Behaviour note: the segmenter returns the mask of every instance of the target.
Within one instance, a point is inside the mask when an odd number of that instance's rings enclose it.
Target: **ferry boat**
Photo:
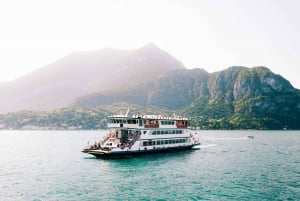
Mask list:
[[[191,149],[201,144],[200,143],[196,133],[192,133],[191,126],[191,119],[189,118],[176,116],[172,117],[168,116],[152,115],[136,115],[128,116],[128,110],[126,115],[113,115],[109,116],[107,126],[109,130],[108,134],[106,135],[100,140],[92,145],[86,147],[81,151],[95,156],[98,158],[115,158],[130,157],[139,155],[170,152]]]

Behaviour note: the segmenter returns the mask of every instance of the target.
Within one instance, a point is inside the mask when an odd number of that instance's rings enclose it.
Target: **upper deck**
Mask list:
[[[175,116],[173,117],[157,115],[133,115],[130,117],[126,115],[112,115],[108,117],[108,121],[107,126],[109,128],[122,128],[143,129],[149,129],[164,128],[169,129],[186,128],[190,128],[190,125],[191,119],[186,117],[181,117]]]

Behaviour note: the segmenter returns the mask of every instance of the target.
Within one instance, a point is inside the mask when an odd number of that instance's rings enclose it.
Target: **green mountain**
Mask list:
[[[207,84],[209,93],[198,97],[194,102],[183,110],[189,114],[196,117],[204,126],[212,128],[242,128],[251,129],[255,128],[268,129],[280,129],[284,128],[296,129],[300,129],[300,91],[292,87],[289,82],[279,75],[274,74],[268,69],[264,67],[247,68],[243,67],[233,67],[226,70],[211,74]]]
[[[95,93],[78,99],[74,102],[73,107],[93,108],[108,105],[115,103],[125,103],[143,106],[144,107],[158,107],[188,115],[194,117],[194,121],[195,125],[205,128],[217,128],[235,129],[239,128],[248,129],[254,128],[265,129],[281,129],[283,128],[300,129],[300,92],[292,86],[289,82],[279,75],[274,74],[268,69],[264,67],[256,67],[252,68],[240,67],[232,67],[225,70],[213,73],[209,73],[201,69],[180,69],[167,72],[160,75],[154,80],[129,90],[117,90],[106,92]]]

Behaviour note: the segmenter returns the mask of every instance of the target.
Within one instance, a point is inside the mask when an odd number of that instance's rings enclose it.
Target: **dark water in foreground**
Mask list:
[[[201,131],[200,138],[203,144],[200,150],[187,151],[178,153],[156,155],[118,160],[101,160],[79,152],[88,141],[92,142],[106,131],[0,131],[0,200],[6,201],[15,200],[162,200],[300,200],[300,131]],[[247,135],[255,135],[254,139],[246,139]]]

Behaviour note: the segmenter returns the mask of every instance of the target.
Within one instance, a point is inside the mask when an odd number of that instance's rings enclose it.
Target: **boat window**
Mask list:
[[[128,124],[136,124],[138,122],[134,119],[128,119]]]
[[[140,119],[138,120],[139,126],[143,126],[143,121]]]
[[[158,145],[162,143],[159,141],[155,141],[149,140],[147,141],[143,141],[143,146],[149,146]]]

